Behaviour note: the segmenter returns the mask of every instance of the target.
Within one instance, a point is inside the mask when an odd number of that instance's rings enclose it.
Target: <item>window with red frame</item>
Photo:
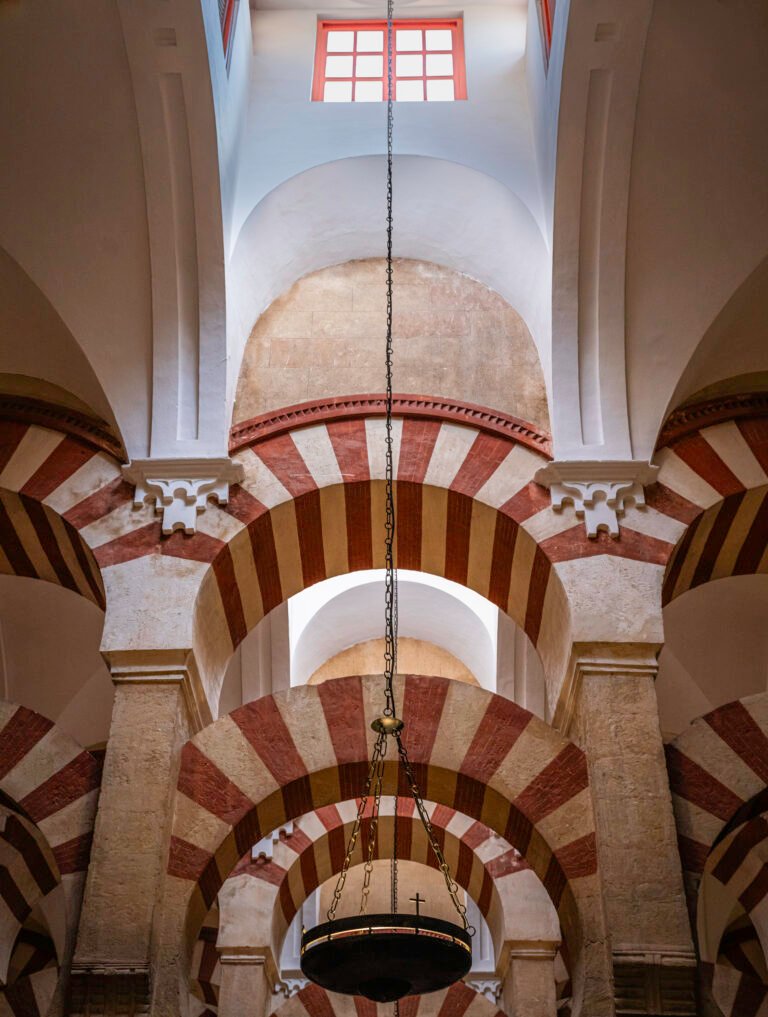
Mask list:
[[[319,21],[312,96],[313,101],[336,102],[380,102],[386,98],[387,78],[387,21]],[[394,100],[399,101],[450,101],[466,99],[466,84],[462,24],[462,19],[420,20],[393,21],[393,60]]]
[[[537,0],[537,4],[539,12],[539,17],[545,61],[545,64],[548,65],[551,48],[554,17],[555,12],[556,0]]]

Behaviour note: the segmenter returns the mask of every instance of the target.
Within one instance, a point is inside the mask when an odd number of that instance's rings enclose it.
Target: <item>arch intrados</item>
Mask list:
[[[502,1012],[481,993],[464,982],[457,982],[447,990],[423,996],[410,997],[400,1006],[411,1017],[437,1017],[439,1013],[448,1014],[471,1012],[472,1017],[502,1017]],[[311,983],[276,1008],[272,1017],[348,1017],[350,1010],[340,1002],[340,998]],[[372,1017],[387,1017],[390,1007],[384,1004],[370,1003],[363,1012]]]
[[[357,795],[366,769],[373,736],[363,721],[380,706],[380,680],[351,677],[312,687],[298,688],[249,703],[205,729],[184,747],[178,789],[186,802],[177,804],[168,870],[185,888],[187,953],[189,958],[200,927],[226,877],[252,844],[287,821]],[[517,848],[544,885],[558,913],[571,958],[579,958],[583,939],[582,924],[589,912],[590,889],[597,875],[593,820],[585,755],[550,727],[510,701],[475,688],[447,680],[409,676],[405,682],[402,714],[411,735],[409,745],[417,780],[426,798],[479,820]],[[383,793],[391,796],[395,789],[394,762],[385,767]],[[334,750],[330,729],[322,729],[324,710],[340,725]],[[485,746],[485,752],[473,749],[476,740]],[[420,706],[429,702],[429,719]],[[253,798],[240,789],[253,788]]]

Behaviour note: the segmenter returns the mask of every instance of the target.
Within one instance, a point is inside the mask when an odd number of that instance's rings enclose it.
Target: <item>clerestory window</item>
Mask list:
[[[386,98],[387,76],[387,23],[383,20],[371,21],[319,21],[312,95],[313,101],[334,102],[381,102]],[[466,99],[462,19],[400,20],[393,22],[393,64],[394,98],[398,102],[450,101]]]

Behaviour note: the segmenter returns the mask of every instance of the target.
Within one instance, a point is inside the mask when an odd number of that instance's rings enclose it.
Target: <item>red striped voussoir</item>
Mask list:
[[[763,949],[754,926],[743,914],[723,935],[716,963],[704,962],[704,971],[712,978],[712,996],[725,1017],[768,1017],[768,985],[765,980],[764,970],[765,966]]]
[[[36,826],[48,844],[59,875],[63,877],[87,870],[102,767],[94,757],[42,716],[16,704],[0,701],[0,788]]]
[[[764,791],[768,782],[768,692],[725,705],[697,720],[667,747],[667,764],[674,805],[683,870],[693,876],[695,886],[705,869],[711,850],[727,825],[738,825],[748,818],[749,802]]]
[[[649,491],[648,502],[653,509],[678,523],[679,531],[665,578],[663,596],[665,604],[690,589],[709,581],[734,575],[768,572],[768,416],[753,416],[727,420],[693,430],[673,429],[654,459],[660,466],[659,483]]]
[[[60,884],[56,862],[46,841],[34,824],[10,808],[0,806],[0,897],[3,907],[3,933],[7,941],[14,942],[36,906]]]
[[[356,799],[334,805],[327,806],[297,820],[292,833],[277,841],[271,859],[252,859],[247,854],[234,870],[233,876],[243,872],[277,886],[280,918],[279,933],[284,932],[305,900],[324,881],[339,872],[344,861],[347,844],[358,806]],[[527,863],[511,845],[486,826],[445,806],[427,803],[427,810],[433,827],[456,880],[476,902],[487,922],[492,920],[491,909],[498,910],[499,900],[494,896],[498,882],[528,868]],[[412,799],[398,799],[398,858],[437,867],[437,861],[430,848]],[[389,857],[388,847],[392,844],[392,809],[390,800],[382,804],[377,845],[373,857]],[[370,818],[370,808],[363,822],[363,834],[356,847],[352,864],[364,861],[362,854]]]
[[[58,968],[54,963],[44,968],[3,987],[0,991],[0,1017],[44,1017],[48,1014],[58,981]]]
[[[372,740],[363,718],[374,715],[380,696],[378,679],[352,677],[262,698],[207,727],[187,743],[183,751],[168,870],[170,875],[190,882],[190,929],[194,937],[222,884],[245,852],[265,835],[297,817],[356,796],[366,771]],[[583,878],[594,877],[598,868],[586,761],[583,753],[551,728],[510,701],[469,686],[439,678],[405,676],[402,712],[417,780],[425,797],[488,825],[515,847],[542,881],[559,912],[565,930],[575,919],[574,905]],[[385,795],[394,791],[394,763],[387,763]]]

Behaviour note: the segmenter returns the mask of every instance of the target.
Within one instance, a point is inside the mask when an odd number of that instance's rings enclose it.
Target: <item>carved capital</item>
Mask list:
[[[576,461],[572,462],[553,462],[536,472],[535,481],[550,489],[553,511],[560,511],[568,501],[573,505],[576,515],[584,520],[587,536],[593,540],[601,529],[615,539],[619,537],[619,517],[624,514],[625,507],[629,502],[641,507],[645,505],[644,486],[654,483],[659,467],[640,461]]]
[[[209,499],[214,499],[221,505],[228,501],[230,484],[242,480],[243,466],[227,458],[207,459],[161,459],[135,460],[123,468],[124,477],[135,485],[134,504],[138,506],[154,502],[157,510],[163,512],[162,533],[168,535],[180,528],[189,535],[195,532],[197,515],[205,510]]]
[[[502,991],[502,983],[500,979],[496,978],[483,978],[481,979],[471,979],[467,980],[467,984],[478,993],[484,996],[491,1004],[498,1005]]]

